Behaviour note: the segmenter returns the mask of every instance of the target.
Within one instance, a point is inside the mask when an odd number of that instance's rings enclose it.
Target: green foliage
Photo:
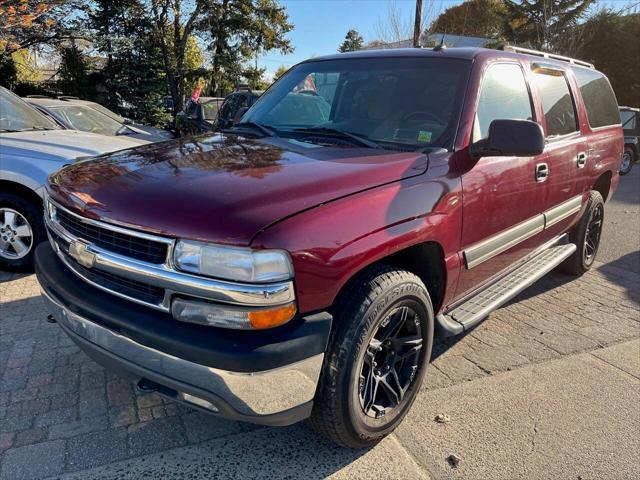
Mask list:
[[[288,70],[288,67],[281,65],[276,70],[274,74],[274,80],[276,80],[283,76]]]
[[[59,71],[59,75],[60,79],[58,85],[66,95],[81,96],[86,96],[89,90],[89,65],[84,55],[74,42],[68,46],[61,48],[60,54],[61,58],[61,63]]]
[[[619,104],[635,107],[640,106],[640,45],[640,14],[619,15],[607,9],[596,14],[581,26],[581,40],[576,56],[592,63],[600,70],[607,75],[616,94]]]
[[[556,45],[568,36],[573,35],[579,21],[586,15],[589,8],[596,0],[521,0],[517,1],[505,0],[504,5],[506,10],[503,25],[505,38],[509,42],[523,46],[528,46],[535,49],[553,51]]]
[[[218,94],[230,90],[241,80],[248,69],[244,67],[245,63],[261,53],[277,49],[284,54],[294,51],[285,35],[293,29],[286,13],[286,9],[273,0],[211,0],[208,4],[201,26],[206,30],[206,37],[212,59],[212,91]]]
[[[345,39],[341,45],[339,46],[338,51],[342,53],[347,52],[360,50],[364,44],[364,40],[362,36],[354,29],[350,29],[345,36]]]
[[[0,54],[0,86],[2,86],[10,89],[14,88],[17,81],[17,69],[14,60],[10,54]]]
[[[502,34],[504,17],[506,9],[502,1],[496,0],[466,0],[461,4],[448,8],[442,13],[437,18],[430,26],[429,31],[433,33],[445,33],[449,34],[493,38],[499,38]]]

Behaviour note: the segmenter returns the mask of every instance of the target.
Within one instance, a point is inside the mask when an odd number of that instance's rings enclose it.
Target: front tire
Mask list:
[[[578,276],[583,274],[591,268],[594,262],[598,250],[601,237],[604,219],[604,202],[601,194],[597,191],[591,191],[585,212],[579,223],[570,234],[570,242],[576,244],[577,248],[575,252],[562,264],[562,269],[566,272]]]
[[[313,428],[339,445],[351,448],[361,448],[375,444],[395,429],[410,409],[422,382],[431,354],[434,331],[434,316],[431,301],[424,283],[413,273],[388,267],[378,267],[364,274],[342,295],[335,312],[336,328],[332,335],[315,400],[310,423]]]
[[[634,150],[630,147],[625,147],[622,162],[619,171],[620,175],[627,175],[631,171],[633,164],[636,160]]]
[[[46,239],[42,208],[19,196],[9,193],[0,193],[0,269],[15,271],[31,271],[33,267],[33,259],[35,248],[38,244]]]

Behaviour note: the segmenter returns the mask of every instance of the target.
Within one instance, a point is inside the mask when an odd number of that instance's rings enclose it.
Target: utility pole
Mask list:
[[[419,49],[420,45],[421,26],[422,4],[422,0],[416,0],[415,21],[414,25],[413,40],[413,46]]]

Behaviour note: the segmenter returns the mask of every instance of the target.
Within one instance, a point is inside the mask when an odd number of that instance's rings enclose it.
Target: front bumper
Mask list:
[[[105,294],[83,282],[65,268],[47,243],[36,249],[36,272],[41,285],[47,308],[68,336],[96,362],[145,388],[154,390],[173,399],[227,418],[268,425],[288,425],[309,417],[321,369],[331,324],[331,316],[325,312],[296,320],[294,325],[268,332],[237,332],[185,324],[172,320],[170,316]]]

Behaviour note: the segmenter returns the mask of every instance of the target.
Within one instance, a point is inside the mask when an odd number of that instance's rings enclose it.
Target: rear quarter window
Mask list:
[[[615,95],[606,77],[601,73],[591,69],[583,68],[574,68],[573,70],[577,80],[586,110],[590,128],[596,128],[620,124],[621,120]]]

